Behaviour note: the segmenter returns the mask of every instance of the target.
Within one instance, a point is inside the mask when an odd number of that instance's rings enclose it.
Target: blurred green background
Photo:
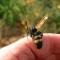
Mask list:
[[[52,33],[60,33],[60,0],[0,0],[0,46],[4,46],[10,43],[9,42],[9,41],[12,42],[12,40],[15,41],[15,40],[11,39],[11,41],[9,40],[12,36],[13,38],[14,36],[17,41],[16,37],[18,36],[19,36],[19,38],[25,35],[27,31],[26,26],[27,28],[26,20],[28,22],[28,26],[36,25],[36,22],[39,22],[42,16],[43,17],[47,12],[49,16],[48,19],[44,25],[40,30],[43,32]],[[7,41],[7,44],[6,43]]]

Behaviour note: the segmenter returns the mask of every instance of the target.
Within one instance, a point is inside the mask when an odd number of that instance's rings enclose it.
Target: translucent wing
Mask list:
[[[46,15],[42,17],[42,18],[37,24],[35,27],[37,28],[35,29],[39,29],[43,26],[44,22],[48,19],[48,14],[46,14]]]

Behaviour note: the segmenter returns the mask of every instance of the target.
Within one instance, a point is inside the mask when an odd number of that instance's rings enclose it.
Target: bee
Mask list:
[[[40,29],[41,29],[41,28],[46,20],[48,19],[48,14],[46,14],[46,15],[42,17],[40,21],[34,26],[33,26],[29,29],[29,33],[32,38],[34,42],[34,43],[38,49],[42,48],[43,42],[42,41],[43,33],[37,30]],[[28,30],[28,27],[27,28]]]

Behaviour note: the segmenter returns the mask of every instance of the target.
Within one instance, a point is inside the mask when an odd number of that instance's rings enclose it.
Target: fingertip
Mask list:
[[[36,48],[36,46],[33,41],[29,44],[30,49],[32,49],[32,50],[37,57],[43,58],[49,56],[53,53],[54,47],[54,43],[57,47],[58,44],[55,43],[58,43],[57,40],[60,40],[60,34],[47,33],[44,33],[43,36],[42,40],[43,44],[41,49]],[[55,48],[56,48],[56,47],[55,46]]]
[[[19,50],[23,48],[25,47],[23,46],[25,46],[31,42],[32,40],[32,39],[29,35],[28,37],[24,37],[19,39],[13,43],[8,46],[10,49],[15,50]]]
[[[34,55],[40,58],[43,58],[48,56],[51,55],[51,51],[53,51],[55,49],[54,53],[56,52],[60,45],[60,34],[45,33],[43,34],[43,38],[42,37],[43,45],[41,49],[37,49],[36,46],[34,43],[33,39],[29,36],[28,37],[24,37],[24,38],[19,39],[18,41],[16,41],[16,42],[10,45],[10,47],[13,51],[20,51],[22,48],[26,47],[29,48],[33,52]],[[58,45],[59,45],[59,46]],[[54,46],[55,46],[55,47]],[[58,47],[57,47],[58,46]],[[57,48],[57,49],[56,49]]]
[[[52,41],[51,42],[51,47],[54,47],[50,49],[52,49],[52,53],[56,55],[56,54],[60,54],[60,34],[56,34],[48,33],[49,34],[44,34],[45,38],[44,36],[45,39],[47,36],[48,40]]]

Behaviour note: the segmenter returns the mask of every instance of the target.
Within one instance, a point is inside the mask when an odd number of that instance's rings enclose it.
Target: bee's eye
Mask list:
[[[33,26],[30,30],[31,37],[33,34],[35,36],[37,34],[35,34],[37,31],[37,29]]]
[[[34,27],[32,27],[31,32],[34,33],[38,30]]]

